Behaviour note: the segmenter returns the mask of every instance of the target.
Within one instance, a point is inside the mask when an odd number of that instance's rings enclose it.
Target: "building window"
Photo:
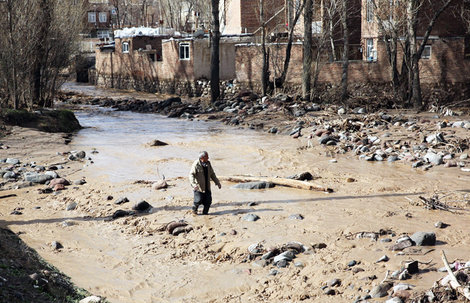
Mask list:
[[[156,54],[152,53],[150,53],[149,55],[148,53],[149,60],[153,62],[157,61],[156,60]]]
[[[106,38],[106,39],[110,38],[110,31],[108,30],[97,30],[97,38],[103,39]]]
[[[88,12],[88,22],[91,23],[96,23],[96,13],[94,12]]]
[[[107,13],[105,12],[100,12],[99,15],[99,22],[102,23],[106,23],[107,21]]]
[[[372,39],[366,39],[366,60],[370,62],[375,61],[376,61],[377,57],[376,51],[374,48],[374,40]]]
[[[367,0],[366,11],[366,18],[367,22],[373,22],[374,14],[374,5],[372,1],[373,0]]]
[[[182,60],[189,60],[190,58],[190,44],[188,43],[180,43],[179,46],[179,59]]]
[[[421,56],[422,59],[430,59],[431,57],[431,52],[432,48],[431,45],[426,45],[424,48],[423,52]]]
[[[123,44],[122,42],[122,53],[129,53],[129,44],[128,42],[124,42]]]

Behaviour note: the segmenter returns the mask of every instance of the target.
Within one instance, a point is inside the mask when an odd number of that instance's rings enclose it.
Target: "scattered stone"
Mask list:
[[[356,265],[357,265],[357,261],[355,260],[353,260],[347,263],[348,268],[349,267],[352,267]]]
[[[99,303],[101,302],[101,298],[97,296],[91,296],[87,297],[79,301],[79,303]]]
[[[53,177],[49,175],[45,174],[39,174],[35,172],[28,172],[24,174],[24,178],[26,182],[30,182],[42,184],[46,183],[48,181],[53,179]]]
[[[443,163],[443,157],[440,155],[432,152],[428,152],[424,157],[424,160],[434,165],[439,165]]]
[[[122,197],[118,199],[113,203],[118,205],[129,202],[129,199],[126,197]]]
[[[352,178],[348,178],[347,177],[346,182],[351,183],[356,182],[356,179]]]
[[[307,181],[313,180],[313,177],[311,173],[309,172],[304,172],[302,173],[287,177],[287,178],[296,180]]]
[[[294,265],[294,266],[298,268],[302,268],[306,266],[305,265],[303,262],[297,261],[299,262],[295,262]]]
[[[270,262],[265,259],[261,259],[254,261],[252,264],[253,266],[258,267],[264,267],[268,265],[269,263]]]
[[[381,241],[379,242],[387,243],[392,242],[392,239],[388,238],[384,238],[379,240]]]
[[[376,261],[376,263],[382,262],[386,262],[389,261],[389,257],[386,255],[383,256]]]
[[[51,180],[49,184],[49,187],[53,187],[58,184],[61,184],[65,186],[70,185],[70,182],[64,178],[55,178]]]
[[[282,259],[284,260],[281,260],[275,263],[275,265],[279,268],[283,268],[287,267],[287,263],[288,264],[286,259]]]
[[[139,212],[144,212],[149,211],[152,207],[149,203],[144,200],[142,200],[134,205],[132,209]]]
[[[150,142],[149,145],[152,146],[164,146],[168,145],[168,143],[158,140],[154,140]]]
[[[389,299],[386,301],[384,302],[387,303],[402,303],[404,302],[400,299],[402,298],[396,297]]]
[[[15,165],[20,164],[20,160],[19,159],[11,158],[7,158],[4,162],[8,164],[10,164]]]
[[[63,248],[63,246],[60,242],[56,241],[54,241],[51,243],[51,247],[55,250],[58,250]]]
[[[252,254],[257,254],[261,253],[264,249],[262,244],[258,242],[252,244],[248,247],[248,251]]]
[[[305,218],[300,214],[292,214],[294,215],[290,215],[288,218],[292,220],[302,220]]]
[[[152,184],[152,189],[157,190],[163,189],[168,187],[168,185],[166,181],[165,180],[162,180],[158,181]]]
[[[86,155],[85,151],[80,151],[74,154],[74,155],[76,158],[83,159],[87,156]]]
[[[86,180],[82,179],[78,180],[77,180],[72,183],[75,185],[83,185],[87,183]]]
[[[273,263],[276,264],[280,261],[283,260],[290,261],[294,259],[295,255],[292,251],[288,250],[290,251],[286,251],[274,257]]]
[[[15,179],[17,175],[16,174],[16,173],[12,171],[9,171],[3,174],[3,179]]]
[[[261,182],[252,182],[240,183],[233,186],[232,188],[243,189],[260,189],[271,188],[275,186],[275,184],[271,182],[259,181]]]
[[[392,283],[390,283],[384,282],[374,287],[370,292],[370,296],[373,298],[379,298],[384,297],[388,295],[388,290],[393,286]]]
[[[129,211],[123,210],[117,210],[113,213],[112,217],[113,219],[117,219],[118,218],[127,216],[131,214]]]
[[[405,270],[404,270],[399,274],[398,279],[401,280],[406,280],[411,278],[411,276],[406,268]]]
[[[333,279],[327,282],[327,286],[330,287],[340,286],[341,284],[341,280],[337,278],[336,278],[334,279]]]
[[[279,271],[275,269],[271,269],[268,275],[271,276],[276,276],[279,272]]]
[[[417,261],[413,261],[405,264],[405,268],[408,272],[410,274],[414,274],[419,272],[419,262]]]
[[[67,211],[71,211],[76,209],[77,205],[77,203],[76,202],[72,202],[68,204],[66,208]]]
[[[248,201],[247,206],[252,207],[256,206],[259,204],[256,202],[249,202]]]
[[[261,218],[255,214],[248,214],[243,217],[244,222],[245,221],[249,221],[250,222],[256,221]]]
[[[416,232],[410,237],[413,242],[414,242],[416,246],[432,246],[436,244],[436,234],[433,232]]]
[[[312,247],[314,249],[323,249],[327,247],[328,246],[324,243],[315,243],[317,244],[313,244]]]
[[[433,225],[437,228],[442,229],[447,227],[448,225],[448,224],[441,222],[443,221],[439,221],[437,222]]]
[[[390,247],[390,250],[393,251],[400,251],[408,247],[409,247],[413,246],[413,242],[409,239],[405,239],[407,240],[401,241],[399,242]]]
[[[58,192],[56,191],[64,190],[65,188],[64,184],[55,184],[53,188],[53,191]]]
[[[324,291],[325,294],[328,295],[335,295],[336,293],[336,291],[335,290],[330,288],[326,288]]]

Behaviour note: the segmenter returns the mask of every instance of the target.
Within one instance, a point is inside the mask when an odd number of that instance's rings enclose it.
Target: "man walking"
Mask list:
[[[191,168],[189,176],[190,184],[194,191],[194,204],[192,208],[193,214],[197,214],[198,207],[202,204],[203,206],[203,210],[202,214],[207,215],[212,202],[212,199],[210,187],[210,180],[212,179],[219,189],[221,188],[221,184],[216,176],[209,160],[209,156],[206,151],[202,151],[199,155],[199,159],[194,162]]]

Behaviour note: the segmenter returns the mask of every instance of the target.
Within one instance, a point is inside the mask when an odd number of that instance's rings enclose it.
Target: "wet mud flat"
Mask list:
[[[2,142],[10,148],[0,151],[2,158],[17,158],[21,163],[9,165],[16,174],[23,176],[20,167],[31,170],[31,161],[46,168],[63,161],[56,173],[70,182],[60,190],[45,190],[50,185],[42,184],[15,189],[21,177],[4,185],[4,194],[15,193],[16,197],[5,198],[0,205],[0,220],[47,260],[66,274],[79,286],[112,302],[245,302],[284,301],[325,302],[384,301],[397,297],[403,302],[420,302],[435,282],[447,277],[441,255],[442,249],[462,282],[468,249],[468,189],[469,173],[465,171],[467,150],[458,140],[465,140],[466,127],[452,127],[454,122],[466,121],[465,116],[435,117],[437,113],[427,113],[419,117],[397,113],[350,114],[338,113],[338,109],[324,109],[308,115],[276,122],[261,132],[254,132],[248,128],[232,132],[226,129],[206,133],[204,141],[199,140],[200,132],[188,137],[172,134],[166,137],[156,132],[151,135],[134,134],[135,142],[126,144],[147,151],[142,154],[138,149],[131,155],[118,153],[119,148],[88,141],[79,134],[67,145],[58,139],[43,133],[20,129],[16,133],[26,139],[43,138],[31,147],[10,136]],[[332,188],[332,193],[281,186],[250,190],[233,188],[234,182],[222,181],[222,189],[213,191],[214,203],[208,216],[193,216],[190,211],[192,197],[186,174],[200,149],[208,149],[216,173],[223,179],[247,177],[263,180],[270,178],[285,179],[308,172],[311,180],[301,181]],[[120,158],[125,173],[116,178],[105,172],[108,157]],[[432,292],[439,302],[458,295],[440,289]],[[424,157],[433,151],[443,163],[433,164]],[[169,145],[149,146],[150,139],[160,139]],[[82,149],[86,154],[84,158],[68,159]],[[192,121],[220,113],[199,113]],[[158,188],[153,184],[162,181],[164,173],[166,186]],[[134,165],[126,166],[128,158],[138,158]],[[280,129],[278,135],[268,131],[273,127]],[[50,246],[54,241],[62,244],[60,248]],[[142,201],[148,202],[148,207],[138,207]],[[120,210],[127,214],[112,217]],[[440,132],[436,139],[425,139]],[[396,161],[389,161],[390,156],[397,156]],[[424,165],[413,167],[420,160]],[[12,214],[17,207],[21,214]],[[457,165],[445,165],[454,160]]]

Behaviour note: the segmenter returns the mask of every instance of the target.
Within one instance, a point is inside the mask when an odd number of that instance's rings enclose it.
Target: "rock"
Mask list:
[[[118,205],[129,202],[129,199],[126,197],[122,197],[118,199],[113,203]]]
[[[327,282],[327,286],[330,287],[340,286],[341,284],[341,280],[337,278],[336,278],[334,279],[333,279]]]
[[[427,143],[437,143],[446,142],[442,134],[443,133],[436,133],[438,134],[433,134],[426,137],[426,139],[425,139]]]
[[[439,165],[443,163],[443,158],[442,156],[432,152],[428,152],[424,157],[424,160],[434,165]]]
[[[379,242],[386,243],[392,242],[392,239],[388,238],[384,238],[379,240],[381,241]]]
[[[443,221],[439,221],[437,222],[433,225],[437,228],[441,228],[439,229],[445,228],[449,225],[448,224],[441,222]]]
[[[302,220],[305,218],[300,214],[292,214],[294,215],[290,215],[288,218],[292,220]]]
[[[132,208],[132,209],[136,211],[141,212],[149,211],[152,207],[149,203],[143,200],[139,202],[135,204]]]
[[[325,290],[324,288],[324,293],[327,295],[334,295],[336,294],[335,290],[330,288],[326,288]]]
[[[7,158],[5,161],[5,163],[15,165],[20,164],[20,160],[15,158]]]
[[[113,219],[117,219],[118,218],[127,216],[131,214],[129,211],[123,210],[117,210],[113,213],[112,217]]]
[[[296,180],[307,181],[313,180],[313,177],[311,173],[309,172],[304,172],[302,173],[287,177],[287,178]]]
[[[389,299],[386,301],[384,302],[387,303],[402,303],[404,302],[400,299],[402,298],[396,297]]]
[[[325,135],[321,136],[318,140],[318,142],[321,144],[325,144],[325,146],[328,142],[333,141],[335,141],[335,138],[329,135]]]
[[[62,248],[63,248],[63,246],[60,242],[54,241],[51,243],[51,247],[55,250],[58,250]]]
[[[340,108],[339,108],[337,112],[339,114],[337,115],[342,115],[346,113],[346,110],[342,107]]]
[[[194,229],[190,226],[180,226],[176,227],[172,232],[172,235],[175,236],[176,236],[182,233],[186,233],[193,230]]]
[[[77,205],[77,203],[76,202],[72,202],[68,204],[66,208],[67,211],[71,211],[76,209]]]
[[[252,182],[240,183],[233,186],[232,188],[243,189],[258,189],[271,188],[275,186],[274,183],[262,181],[258,182]]]
[[[77,180],[72,183],[75,185],[83,185],[87,183],[86,180],[82,179],[78,180]]]
[[[255,214],[248,214],[243,217],[244,222],[245,221],[249,221],[250,222],[256,221],[261,218]]]
[[[294,265],[295,267],[300,268],[304,268],[305,266],[306,265],[302,262],[298,261],[299,262],[295,262]]]
[[[163,189],[168,187],[168,185],[166,181],[165,180],[162,180],[158,181],[152,184],[152,189],[157,190]]]
[[[64,188],[66,187],[62,184],[55,184],[53,188],[53,191],[57,192],[58,191],[66,189]]]
[[[164,146],[168,145],[168,143],[158,140],[154,140],[150,142],[149,145],[152,146]]]
[[[323,249],[327,247],[328,246],[324,243],[315,243],[317,244],[313,244],[312,247],[314,249]]]
[[[288,262],[286,262],[288,261],[284,259],[282,260],[281,260],[275,263],[275,265],[279,268],[283,268],[287,267]]]
[[[355,260],[353,260],[347,263],[348,268],[349,267],[352,267],[356,265],[357,265],[357,261]]]
[[[80,151],[78,153],[77,151],[74,155],[74,156],[79,159],[83,159],[87,156],[86,155],[85,151]]]
[[[376,263],[382,262],[386,262],[389,261],[389,257],[385,255],[383,256],[376,261]]]
[[[253,266],[258,267],[264,267],[268,265],[269,263],[270,262],[264,259],[259,259],[261,260],[257,260],[252,263]]]
[[[394,162],[399,160],[398,156],[394,155],[392,155],[388,157],[387,161],[390,162]]]
[[[279,130],[275,127],[271,127],[268,131],[268,133],[276,134],[278,131]]]
[[[413,242],[418,246],[432,246],[436,244],[436,234],[433,232],[416,232],[410,237]]]
[[[79,303],[99,303],[101,302],[101,298],[97,296],[91,296],[87,297],[79,301]]]
[[[295,257],[295,255],[292,251],[288,250],[274,257],[273,262],[275,264],[282,260],[292,261]]]
[[[465,154],[461,154],[459,158],[461,159],[459,160],[465,160],[469,158],[467,157],[469,157],[467,153],[463,153]]]
[[[414,274],[419,272],[419,262],[417,261],[413,261],[405,264],[405,268],[408,272],[410,274]]]
[[[46,170],[45,175],[51,176],[53,180],[54,179],[59,177],[57,173],[54,171],[47,171]]]
[[[392,286],[392,284],[390,283],[381,283],[373,288],[370,293],[370,296],[373,298],[379,298],[384,297],[388,295],[388,291]]]
[[[406,268],[405,270],[404,270],[399,274],[398,279],[401,280],[406,280],[411,278],[411,276]]]
[[[17,175],[16,174],[16,173],[12,171],[9,171],[3,174],[3,179],[15,179]]]
[[[49,187],[53,187],[57,184],[63,184],[65,186],[70,185],[70,182],[64,178],[54,178],[56,179],[52,179],[49,184]]]
[[[53,177],[49,175],[44,174],[40,174],[33,172],[28,172],[24,174],[24,177],[25,181],[30,182],[36,183],[43,184],[52,179],[53,179]]]
[[[407,239],[408,240],[405,240],[395,244],[392,246],[390,248],[391,251],[400,251],[408,247],[409,247],[413,246],[413,242],[411,240]]]
[[[279,271],[275,269],[271,269],[268,275],[270,276],[274,276],[278,274],[279,272]]]
[[[413,286],[409,284],[401,283],[398,284],[394,286],[393,287],[393,291],[394,293],[402,290],[408,290],[412,289]]]

